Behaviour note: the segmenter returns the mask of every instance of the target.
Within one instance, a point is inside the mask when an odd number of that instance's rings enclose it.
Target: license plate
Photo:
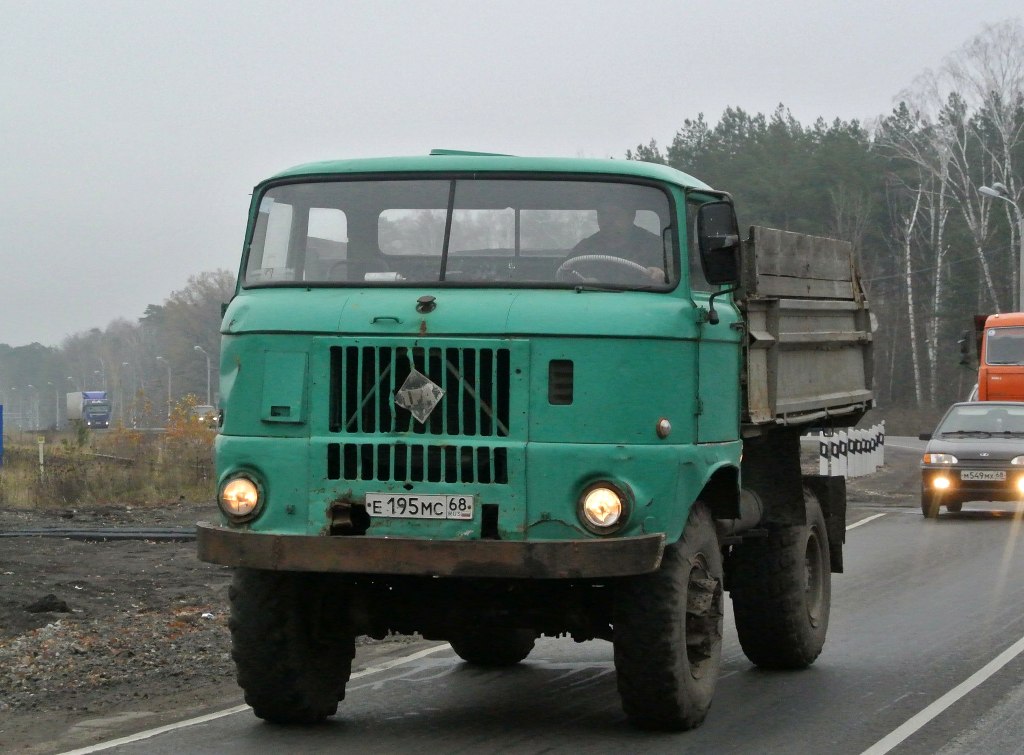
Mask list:
[[[961,480],[966,481],[1005,481],[1006,477],[1006,472],[1001,470],[1000,471],[982,470],[962,470],[960,473]]]
[[[366,493],[365,498],[366,511],[371,516],[395,518],[472,520],[473,515],[475,495],[442,495],[432,494],[410,495],[398,495],[382,493]]]

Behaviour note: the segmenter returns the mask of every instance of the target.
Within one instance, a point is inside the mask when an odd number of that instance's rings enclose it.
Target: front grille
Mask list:
[[[329,443],[327,449],[327,479],[341,479],[355,481],[388,481],[503,484],[508,484],[507,448],[498,448],[449,445],[389,444],[347,444]]]
[[[413,433],[454,437],[508,437],[510,409],[510,354],[507,348],[367,346],[337,346],[330,349],[331,378],[329,427],[331,432],[356,434]],[[408,410],[395,405],[395,394],[414,368],[444,390],[443,398],[423,424],[416,420]]]

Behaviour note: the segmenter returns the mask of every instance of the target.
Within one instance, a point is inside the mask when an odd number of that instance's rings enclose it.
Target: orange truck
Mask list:
[[[975,317],[977,325],[983,320],[980,342],[977,400],[1024,401],[1024,312],[1012,312]]]

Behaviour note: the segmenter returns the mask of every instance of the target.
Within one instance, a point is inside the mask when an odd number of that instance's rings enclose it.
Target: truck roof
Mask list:
[[[1024,312],[1008,312],[989,315],[985,322],[985,327],[996,327],[1019,326],[1024,325]]]
[[[708,185],[685,173],[665,165],[632,160],[548,157],[522,157],[498,154],[435,149],[428,155],[397,157],[386,157],[325,161],[299,165],[278,173],[268,181],[293,177],[354,174],[457,172],[490,173],[520,172],[529,173],[572,173],[609,175],[649,179],[672,183],[687,188],[711,190]]]

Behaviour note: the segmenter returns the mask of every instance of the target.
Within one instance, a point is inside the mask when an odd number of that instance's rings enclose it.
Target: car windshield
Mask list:
[[[1024,405],[989,404],[982,402],[974,404],[954,406],[942,421],[936,432],[941,435],[967,435],[978,434],[986,436],[997,434],[1008,434],[1013,435],[1024,434]]]
[[[615,289],[668,290],[678,281],[677,252],[670,201],[664,191],[647,185],[593,180],[446,179],[325,181],[276,185],[263,193],[248,250],[244,286],[407,285],[437,284],[548,287],[601,286]]]
[[[986,363],[992,365],[1019,365],[1024,364],[1024,327],[999,327],[986,330]]]

